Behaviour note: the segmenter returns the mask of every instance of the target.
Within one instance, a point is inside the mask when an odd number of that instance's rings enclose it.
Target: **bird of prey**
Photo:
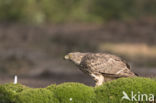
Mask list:
[[[130,67],[124,60],[117,56],[111,54],[103,53],[87,53],[75,52],[71,52],[71,53],[66,54],[64,58],[71,61],[79,67],[79,69],[93,78],[96,84],[96,86],[102,85],[105,82],[122,77],[133,77],[138,76],[130,70]]]

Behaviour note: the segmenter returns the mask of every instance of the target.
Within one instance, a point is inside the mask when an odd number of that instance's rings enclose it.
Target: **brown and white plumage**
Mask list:
[[[81,70],[85,73],[89,74],[95,81],[96,82],[96,86],[98,86],[102,84],[104,82],[115,79],[122,77],[132,77],[136,76],[130,69],[129,65],[119,57],[111,54],[101,53],[88,53],[72,52],[74,53],[70,53],[64,57],[66,58],[64,59],[68,59],[74,62],[79,68]]]

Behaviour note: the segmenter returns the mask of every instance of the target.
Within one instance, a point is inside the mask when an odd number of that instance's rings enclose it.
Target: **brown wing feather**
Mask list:
[[[92,54],[94,53],[90,53],[86,55],[82,60],[80,65],[84,68],[82,69],[85,69],[85,71],[96,73],[101,73],[105,75],[116,76],[116,77],[129,76],[133,75],[135,74],[131,72],[127,66],[127,64],[122,60],[118,57],[113,55],[101,53]]]
[[[104,73],[100,73],[107,77],[119,78],[124,77],[129,77],[125,75],[112,74]]]

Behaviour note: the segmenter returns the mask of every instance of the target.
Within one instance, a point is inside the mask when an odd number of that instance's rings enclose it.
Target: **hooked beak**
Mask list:
[[[64,58],[65,59],[67,60],[71,58],[70,57],[69,55],[65,55]]]

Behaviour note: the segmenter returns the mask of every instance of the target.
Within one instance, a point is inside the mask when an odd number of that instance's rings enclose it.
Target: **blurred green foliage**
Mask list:
[[[31,23],[45,23],[49,22],[53,23],[74,22],[102,22],[108,20],[117,19],[122,20],[132,18],[136,18],[142,16],[155,16],[156,5],[156,1],[154,0],[67,0],[19,0],[13,1],[15,0],[0,0],[0,21],[22,22]]]
[[[57,99],[53,97],[55,96],[54,95],[53,92],[50,91],[44,88],[37,88],[35,89],[28,89],[24,91],[19,93],[16,97],[16,99],[15,103],[59,103]]]
[[[58,85],[51,85],[46,88],[29,88],[24,86],[20,84],[14,84],[8,83],[10,84],[4,84],[0,85],[0,103],[136,103],[136,101],[132,102],[132,101],[125,100],[121,100],[123,91],[124,91],[128,94],[127,95],[131,97],[131,92],[133,91],[136,95],[139,91],[138,95],[143,94],[147,94],[147,95],[152,93],[155,97],[156,93],[156,81],[148,78],[144,78],[139,77],[135,78],[122,78],[105,83],[103,85],[93,88],[95,87],[91,87],[78,83],[65,83]],[[141,101],[143,102],[138,102],[141,103],[151,103],[153,102]]]
[[[18,94],[19,93],[20,93],[24,90],[30,89],[29,88],[25,86],[20,84],[15,84],[9,83],[7,84],[0,85],[0,103],[16,103],[15,100],[16,102],[16,98],[15,98]]]
[[[125,100],[125,99],[123,100],[121,99],[123,95],[123,91],[127,93],[127,94],[130,98],[131,99],[132,94],[130,93],[134,92],[133,93],[138,95],[143,94],[153,94],[155,97],[156,93],[156,81],[153,80],[148,78],[138,77],[136,78],[122,78],[115,80],[111,82],[108,82],[101,86],[95,88],[96,98],[97,102],[94,103],[138,103],[135,101],[131,102],[133,101]],[[147,101],[145,101],[145,98],[143,99],[144,101],[139,102],[141,103],[151,103]],[[104,101],[106,102],[103,102]]]
[[[55,96],[55,99],[56,97],[59,101],[59,103],[94,103],[92,102],[95,98],[94,88],[93,90],[93,88],[79,83],[65,83],[61,84],[57,86],[56,87],[53,91],[49,86],[48,89],[49,87],[51,91],[54,92]]]

